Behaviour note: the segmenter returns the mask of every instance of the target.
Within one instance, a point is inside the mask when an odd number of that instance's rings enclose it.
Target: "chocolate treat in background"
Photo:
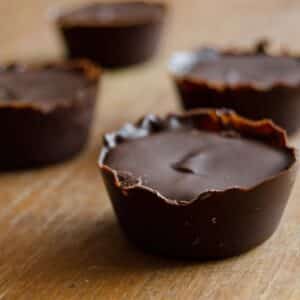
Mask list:
[[[0,134],[1,138],[0,157],[0,170],[36,167],[60,161],[69,158],[80,151],[87,141],[89,131],[91,124],[96,98],[98,83],[101,71],[90,62],[81,60],[57,63],[50,63],[38,65],[20,64],[12,64],[0,67]]]
[[[253,119],[269,118],[285,129],[290,134],[296,131],[300,125],[300,59],[287,54],[273,55],[267,53],[263,44],[259,44],[256,49],[252,51],[230,50],[220,50],[209,48],[204,48],[197,51],[175,54],[170,63],[170,71],[180,96],[183,107],[187,110],[197,108],[227,108],[232,109],[244,116]]]
[[[105,67],[123,67],[143,62],[151,58],[157,50],[166,12],[166,8],[165,4],[159,3],[151,3],[135,1],[128,2],[106,3],[98,3],[88,4],[84,6],[59,13],[56,19],[56,23],[64,38],[69,58],[86,57]]]
[[[285,132],[268,120],[252,121],[245,119],[230,111],[218,110],[197,110],[184,114],[173,114],[164,119],[151,115],[146,117],[136,124],[127,124],[118,131],[105,135],[103,148],[100,156],[99,165],[116,214],[123,230],[131,241],[146,250],[169,256],[203,259],[219,259],[240,254],[258,245],[270,237],[277,227],[287,201],[296,176],[296,163],[295,150],[287,146]]]

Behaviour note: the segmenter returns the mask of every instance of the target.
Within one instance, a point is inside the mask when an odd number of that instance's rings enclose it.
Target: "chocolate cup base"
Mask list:
[[[256,120],[267,118],[272,120],[277,124],[285,129],[289,135],[293,134],[299,129],[300,125],[299,117],[300,113],[300,87],[275,87],[270,90],[262,91],[256,90],[249,88],[239,88],[239,89],[219,91],[207,86],[203,86],[189,82],[179,81],[176,85],[180,96],[182,105],[185,110],[189,110],[197,108],[226,108],[235,110],[238,113],[245,117]]]
[[[89,104],[91,105],[85,107],[59,108],[54,111],[45,114],[39,111],[31,110],[4,109],[0,110],[0,135],[3,142],[0,151],[0,170],[11,170],[41,167],[69,159],[73,157],[82,150],[87,142],[89,134],[89,130],[92,120],[94,103]]]
[[[206,260],[213,260],[226,258],[242,254],[254,248],[269,239],[278,226],[289,196],[291,188],[296,176],[296,168],[292,168],[287,176],[279,178],[269,182],[248,193],[237,191],[228,191],[223,193],[212,195],[207,199],[182,207],[171,207],[167,204],[159,201],[155,195],[148,194],[140,190],[134,191],[129,191],[127,196],[115,190],[111,183],[111,179],[105,177],[105,181],[109,191],[115,212],[122,228],[128,239],[144,251],[175,258]],[[143,212],[156,212],[155,217],[152,213],[144,214]],[[168,222],[164,221],[167,217]]]
[[[222,253],[206,252],[199,254],[200,252],[193,251],[193,252],[180,249],[176,252],[174,252],[174,249],[170,249],[156,246],[140,240],[136,240],[123,230],[124,233],[128,241],[134,245],[137,249],[145,253],[150,255],[162,257],[166,259],[171,259],[187,261],[200,261],[205,262],[212,261],[216,261],[228,259],[241,256],[255,249],[260,246],[267,241],[270,237],[264,240],[257,244],[247,248],[243,249],[236,249],[235,251],[231,249],[228,253]]]
[[[155,23],[144,24],[122,27],[81,27],[79,26],[67,27],[62,26],[61,31],[65,41],[67,49],[67,55],[72,58],[76,58],[85,57],[90,59],[104,67],[109,68],[119,68],[137,64],[150,60],[155,54],[158,47],[161,29],[162,25],[161,22],[153,22]]]

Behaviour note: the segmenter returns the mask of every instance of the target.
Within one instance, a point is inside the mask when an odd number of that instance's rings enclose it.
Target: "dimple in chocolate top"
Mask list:
[[[136,2],[132,2],[102,3],[96,3],[84,6],[70,11],[63,14],[58,19],[66,24],[78,24],[87,25],[91,24],[108,25],[118,25],[127,24],[142,23],[148,21],[155,20],[161,17],[163,13],[163,6],[158,4],[153,4],[141,2]]]
[[[290,84],[300,84],[300,60],[287,56],[271,56],[263,53],[243,54],[220,53],[212,49],[205,49],[197,53],[197,62],[192,67],[189,73],[190,78],[191,77],[229,85],[250,84],[254,84],[260,86],[270,86],[277,83]]]
[[[73,99],[80,96],[80,92],[89,86],[89,81],[84,77],[82,73],[75,71],[76,70],[71,71],[58,68],[30,68],[15,67],[9,68],[0,69],[0,101],[14,100],[39,101],[47,101],[56,100]]]
[[[270,177],[277,174],[290,166],[293,158],[285,151],[254,140],[233,136],[228,136],[223,133],[215,133],[186,128],[181,129],[164,131],[144,137],[125,141],[109,151],[104,163],[115,170],[125,172],[134,178],[141,178],[143,185],[156,190],[169,199],[182,200],[191,200],[205,192],[226,190],[232,188],[250,188]]]

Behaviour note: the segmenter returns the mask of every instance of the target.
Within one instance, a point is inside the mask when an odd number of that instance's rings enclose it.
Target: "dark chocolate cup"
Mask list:
[[[24,70],[33,68],[37,69],[50,68],[68,70],[82,73],[89,80],[90,84],[85,90],[81,90],[77,99],[55,99],[51,102],[40,99],[35,101],[19,100],[14,100],[0,101],[0,135],[1,139],[0,156],[0,170],[10,170],[37,167],[54,163],[70,158],[81,150],[87,141],[92,120],[96,97],[98,82],[100,75],[100,70],[88,61],[79,60],[81,61],[73,61],[40,65],[23,65],[15,64],[4,66],[3,68],[17,68],[21,66]]]
[[[262,243],[272,235],[278,225],[290,194],[296,176],[297,166],[294,149],[287,147],[285,132],[270,121],[266,120],[256,122],[245,119],[229,111],[197,110],[181,115],[170,115],[165,120],[150,116],[145,118],[134,126],[126,126],[119,131],[104,136],[104,144],[99,161],[99,166],[114,209],[120,224],[129,239],[144,250],[168,256],[206,260],[211,259],[219,259],[238,255]],[[126,173],[114,170],[104,163],[107,153],[118,144],[128,140],[163,130],[179,124],[189,124],[192,128],[217,132],[223,130],[235,130],[243,136],[262,141],[276,147],[284,149],[292,156],[292,163],[287,169],[254,186],[247,188],[232,188],[222,191],[212,191],[201,194],[195,199],[191,201],[181,201],[166,198],[157,191],[150,188],[137,181],[129,183]]]
[[[131,21],[127,23],[104,24],[93,22],[88,24],[72,22],[65,22],[63,13],[56,19],[56,23],[61,33],[66,45],[68,57],[73,58],[78,58],[85,57],[107,68],[113,68],[124,67],[144,62],[152,58],[155,54],[159,44],[162,29],[164,22],[164,18],[166,10],[166,5],[155,3],[137,2],[142,3],[146,6],[154,6],[161,11],[161,16],[136,22]],[[127,5],[126,1],[123,5]],[[137,3],[135,2],[127,2],[130,3]]]
[[[225,108],[232,109],[243,116],[251,119],[258,120],[264,118],[269,118],[282,127],[290,134],[294,133],[300,126],[300,84],[291,84],[283,82],[278,82],[271,86],[266,88],[262,88],[253,84],[244,83],[242,82],[238,85],[234,87],[223,85],[218,85],[207,80],[193,78],[189,76],[189,67],[197,61],[197,51],[194,52],[184,53],[176,55],[171,59],[170,68],[170,72],[180,97],[183,108],[187,110],[198,108]],[[228,50],[219,52],[219,53],[242,54],[255,54],[266,50],[259,44],[257,48],[252,51]],[[185,58],[180,60],[180,55]],[[193,57],[192,61],[187,57]],[[285,56],[290,55],[285,53]]]

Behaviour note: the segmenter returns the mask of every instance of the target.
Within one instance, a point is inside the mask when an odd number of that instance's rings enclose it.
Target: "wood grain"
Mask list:
[[[163,113],[179,109],[173,87],[166,72],[167,59],[174,50],[186,49],[206,43],[220,45],[234,44],[247,46],[260,36],[273,38],[275,51],[282,45],[287,45],[294,51],[300,51],[299,27],[300,11],[300,2],[296,0],[201,0],[171,0],[170,5],[170,14],[160,54],[150,63],[117,72],[107,72],[102,83],[95,123],[89,145],[83,153],[75,159],[66,163],[39,170],[0,174],[0,299],[183,299],[241,299],[246,300],[267,299],[300,300],[300,184],[298,180],[279,229],[269,241],[243,256],[219,262],[206,263],[174,261],[147,255],[135,249],[123,237],[116,222],[96,164],[102,133],[116,128],[126,121],[132,121],[149,112]],[[45,12],[57,5],[74,3],[79,1],[63,0],[0,0],[0,60],[41,60],[57,58],[62,55],[63,47],[53,25]],[[300,135],[291,140],[296,146],[300,145]]]

